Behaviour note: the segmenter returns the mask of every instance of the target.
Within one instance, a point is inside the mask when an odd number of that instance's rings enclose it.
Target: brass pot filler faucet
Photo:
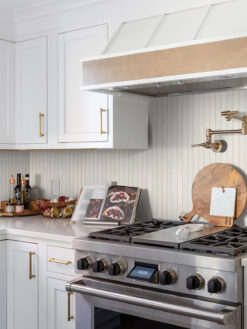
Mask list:
[[[229,134],[238,134],[247,135],[247,115],[239,115],[239,111],[224,111],[220,114],[228,120],[226,121],[231,121],[231,119],[236,119],[241,121],[242,125],[241,129],[229,130],[218,130],[206,129],[206,142],[199,144],[192,144],[192,147],[196,147],[200,146],[208,149],[212,149],[212,151],[217,152],[224,152],[226,149],[226,142],[219,140],[212,141],[212,136],[214,135]]]

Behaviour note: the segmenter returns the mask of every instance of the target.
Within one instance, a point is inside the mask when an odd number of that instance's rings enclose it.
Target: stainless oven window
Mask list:
[[[155,321],[146,319],[139,317],[122,313],[112,311],[97,307],[94,307],[94,329],[125,329],[129,328],[142,329],[183,329],[180,327]]]

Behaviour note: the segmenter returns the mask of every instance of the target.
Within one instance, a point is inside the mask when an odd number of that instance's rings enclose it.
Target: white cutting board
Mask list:
[[[219,216],[230,217],[234,218],[235,214],[236,200],[236,189],[234,188],[213,187],[212,190],[211,196],[210,211],[210,215],[215,216]]]

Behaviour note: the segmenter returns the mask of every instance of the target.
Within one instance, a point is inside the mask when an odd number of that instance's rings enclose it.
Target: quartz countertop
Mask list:
[[[0,217],[0,235],[15,235],[26,236],[36,238],[49,239],[58,241],[71,242],[73,238],[78,237],[83,237],[87,236],[90,232],[97,231],[103,229],[102,226],[96,225],[86,225],[81,222],[73,223],[68,219],[46,219],[39,215],[38,216],[20,217]]]

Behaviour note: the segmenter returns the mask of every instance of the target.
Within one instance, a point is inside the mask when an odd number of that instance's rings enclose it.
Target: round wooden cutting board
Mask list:
[[[247,199],[247,187],[244,179],[240,172],[232,166],[227,164],[221,163],[215,163],[207,166],[200,170],[194,179],[192,187],[192,195],[193,207],[192,211],[183,215],[181,219],[186,222],[190,222],[194,215],[199,215],[205,219],[212,224],[219,226],[233,226],[233,220],[238,218],[242,213],[246,205]],[[235,215],[234,219],[229,217],[213,216],[209,215],[210,211],[210,207],[212,188],[215,187],[236,188],[236,202]]]

